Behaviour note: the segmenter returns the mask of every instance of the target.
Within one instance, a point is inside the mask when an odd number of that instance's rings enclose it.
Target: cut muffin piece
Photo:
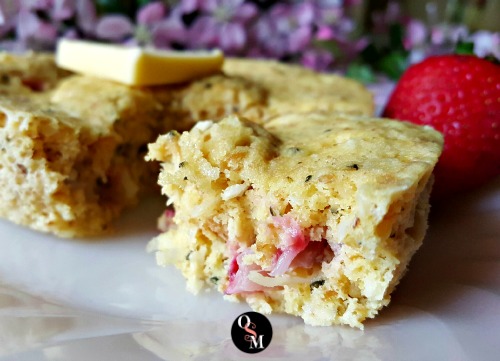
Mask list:
[[[264,71],[268,66],[279,67],[275,63],[263,61],[253,71],[254,62],[250,62],[245,73],[241,65],[235,74],[218,74],[185,84],[144,88],[135,88],[112,82],[86,76],[73,75],[57,68],[51,55],[34,53],[22,56],[0,53],[0,184],[4,190],[0,196],[0,216],[35,229],[67,237],[97,235],[109,229],[112,222],[124,208],[136,204],[142,193],[155,188],[157,164],[143,162],[147,143],[154,141],[158,135],[173,129],[182,130],[190,129],[196,121],[210,118],[216,120],[230,114],[239,114],[258,122],[267,122],[269,114],[268,109],[280,92],[266,88],[273,84],[249,76],[254,71]],[[289,78],[282,74],[278,82],[290,82],[299,70],[290,66]],[[309,91],[307,87],[298,85],[293,89],[300,94]],[[366,110],[371,107],[371,98],[366,96]],[[304,70],[311,79],[314,73]],[[356,91],[351,98],[358,99]],[[280,69],[288,69],[284,64]]]
[[[250,118],[254,122],[263,123],[275,116],[291,112],[331,111],[360,115],[372,115],[374,111],[373,95],[359,83],[353,80],[333,74],[318,73],[300,66],[281,63],[276,61],[268,60],[229,58],[224,63],[223,70],[227,75],[242,77],[260,86],[267,91],[268,97],[266,106],[261,110],[260,119]]]
[[[0,51],[0,95],[25,93],[46,91],[55,87],[61,79],[69,75],[71,73],[57,67],[54,61],[53,55],[46,53],[28,53],[22,56],[15,55]]]
[[[404,273],[412,256],[421,244],[426,230],[432,170],[442,150],[442,136],[430,128],[392,120],[323,113],[281,115],[267,123],[264,128],[233,116],[227,118],[218,123],[200,122],[190,132],[165,134],[149,147],[148,158],[163,162],[159,183],[175,208],[174,225],[150,243],[149,249],[156,251],[158,265],[175,264],[187,279],[187,288],[195,293],[206,287],[213,287],[224,293],[226,299],[247,301],[253,309],[265,313],[276,311],[300,316],[310,325],[346,324],[360,328],[366,318],[374,317],[381,308],[389,303],[390,294]]]
[[[11,97],[0,101],[0,186],[3,190],[0,194],[0,216],[40,231],[49,232],[66,237],[94,235],[105,232],[111,220],[115,218],[123,208],[136,202],[141,188],[140,178],[145,176],[146,166],[142,160],[146,149],[140,149],[139,134],[121,134],[116,129],[125,123],[118,118],[109,117],[115,122],[93,124],[91,120],[96,119],[109,109],[102,107],[92,107],[96,117],[89,119],[79,118],[54,104],[32,97]],[[122,97],[123,106],[113,110],[119,116],[135,107],[141,107],[143,129],[141,134],[150,130],[146,125],[155,121],[160,112],[154,101],[129,92]],[[144,144],[149,140],[143,139]]]
[[[5,191],[0,194],[0,216],[43,232],[51,232],[63,237],[90,236],[104,233],[123,209],[137,203],[141,195],[156,188],[158,166],[144,161],[148,143],[153,141],[160,134],[174,128],[180,128],[194,122],[204,115],[191,110],[197,106],[196,102],[177,105],[174,100],[184,89],[177,87],[152,90],[148,89],[131,88],[120,84],[82,76],[71,76],[60,82],[54,90],[35,93],[29,90],[20,94],[0,97],[0,185]],[[227,101],[215,101],[205,111],[211,115],[225,115]],[[217,89],[208,89],[202,95],[215,99],[218,94]],[[224,79],[224,86],[227,92],[231,91],[233,82],[229,79]],[[185,122],[176,124],[174,114],[184,114]],[[244,98],[245,91],[241,91],[241,98],[234,100],[233,106],[244,108],[238,101]],[[159,94],[165,95],[170,92],[171,101],[165,101]],[[183,87],[190,88],[195,86],[196,82]]]
[[[199,120],[211,119],[218,120],[230,114],[240,114],[257,122],[262,121],[261,113],[267,102],[268,95],[266,90],[260,86],[244,78],[235,76],[234,77],[222,74],[218,74],[179,86],[167,86],[150,88],[149,90],[158,101],[165,106],[165,116],[171,124],[171,128],[179,131],[188,130]]]
[[[226,58],[223,67],[223,74],[211,76],[192,83],[185,87],[180,87],[178,92],[173,92],[168,88],[153,88],[154,94],[162,99],[162,104],[168,104],[168,112],[175,121],[175,129],[179,131],[191,129],[197,119],[209,119],[218,120],[229,114],[238,114],[258,124],[264,124],[275,116],[280,114],[316,111],[337,112],[370,116],[374,111],[373,96],[366,88],[354,80],[331,74],[318,73],[300,66],[281,63],[269,60]]]

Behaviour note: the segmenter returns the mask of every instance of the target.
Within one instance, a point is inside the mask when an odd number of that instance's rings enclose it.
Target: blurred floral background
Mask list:
[[[163,49],[198,49],[221,48],[227,55],[277,59],[289,62],[295,62],[320,71],[332,70],[341,71],[366,83],[374,82],[376,74],[382,74],[396,80],[407,66],[430,55],[452,51],[458,42],[472,42],[477,55],[500,57],[500,34],[497,28],[500,0],[480,1],[453,0],[441,1],[393,1],[333,0],[280,1],[252,0],[166,0],[160,1],[138,0],[0,0],[0,49],[18,52],[29,50],[53,50],[59,37],[91,39],[97,41],[156,47]]]

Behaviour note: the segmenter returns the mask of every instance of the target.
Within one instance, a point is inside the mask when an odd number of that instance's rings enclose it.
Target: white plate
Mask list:
[[[233,320],[241,313],[249,310],[248,305],[227,303],[215,292],[194,296],[186,292],[180,273],[173,268],[159,268],[155,264],[153,255],[145,253],[146,242],[155,234],[155,219],[162,209],[162,200],[147,201],[120,220],[117,235],[90,242],[60,239],[0,221],[0,304],[0,360],[180,360],[184,359],[207,360],[260,358],[298,360],[498,360],[500,333],[500,180],[466,197],[433,209],[430,230],[423,246],[412,262],[410,271],[394,294],[392,304],[374,320],[367,321],[365,331],[341,327],[305,327],[299,318],[278,315],[270,317],[274,332],[272,343],[263,353],[249,356],[239,351],[231,343],[230,330]]]

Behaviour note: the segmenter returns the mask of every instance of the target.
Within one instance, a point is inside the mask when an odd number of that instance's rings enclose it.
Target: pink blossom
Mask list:
[[[292,16],[294,16],[298,24],[302,26],[307,26],[313,23],[315,16],[315,9],[312,3],[308,2],[302,2],[304,3],[299,3],[295,6],[294,7],[292,11]]]
[[[310,49],[303,52],[300,60],[301,64],[307,67],[315,70],[322,71],[326,70],[332,64],[334,59],[332,53],[322,49]]]
[[[314,19],[314,10],[311,4],[307,3],[301,4],[277,4],[270,9],[269,13],[261,17],[253,29],[253,35],[256,44],[261,47],[263,53],[268,56],[280,58],[287,55],[303,51],[310,42],[312,37],[312,23]]]
[[[307,26],[303,26],[291,32],[288,39],[289,43],[288,48],[290,52],[299,52],[306,48],[311,41],[312,35],[312,28]]]
[[[179,5],[179,9],[180,9],[182,13],[186,13],[186,14],[194,12],[197,10],[205,10],[204,5],[205,3],[206,5],[206,0],[182,0]]]
[[[64,20],[68,19],[72,17],[75,11],[75,1],[71,0],[53,0],[53,4],[51,10],[51,15],[52,19],[59,20]]]
[[[57,29],[51,24],[46,22],[39,19],[35,14],[25,10],[21,10],[18,16],[18,20],[16,30],[17,35],[20,40],[37,40],[48,43],[55,42],[57,35]]]
[[[21,4],[24,10],[50,10],[52,6],[52,0],[21,0]]]
[[[18,0],[4,0],[0,2],[0,37],[7,33],[13,28],[15,27],[15,23],[17,16],[16,16],[20,8],[20,4]]]
[[[145,25],[152,25],[157,22],[161,21],[164,17],[166,13],[166,9],[164,4],[160,1],[156,1],[148,4],[142,7],[137,14],[136,20],[138,24]]]
[[[441,45],[447,42],[455,43],[462,39],[466,37],[468,32],[466,26],[456,26],[440,25],[432,28],[431,33],[431,43],[435,45]]]
[[[328,26],[320,26],[317,31],[316,34],[316,39],[319,40],[328,40],[332,39],[334,35],[333,32],[332,28]]]
[[[189,47],[196,48],[210,48],[219,47],[228,54],[232,55],[239,54],[244,48],[247,43],[248,36],[245,25],[257,14],[257,10],[254,4],[248,3],[244,3],[243,0],[207,0],[201,9],[202,13],[195,21],[192,25],[188,34]]]
[[[434,44],[439,45],[444,43],[446,38],[445,35],[445,30],[441,27],[436,27],[431,30],[431,42]]]
[[[159,48],[167,49],[171,49],[173,44],[185,44],[187,37],[187,32],[182,21],[178,18],[172,16],[156,24],[155,24],[152,30],[152,41],[153,45]]]
[[[246,33],[244,28],[241,24],[237,23],[229,22],[230,23],[220,24],[219,27],[219,38],[218,42],[221,48],[231,53],[235,53],[243,48],[246,42]]]
[[[247,37],[245,29],[240,23],[232,22],[219,22],[215,19],[207,16],[202,16],[194,23],[189,32],[190,43],[193,48],[210,48],[219,47],[227,53],[230,54],[236,54],[245,46]]]
[[[133,26],[129,18],[122,15],[110,15],[103,17],[98,21],[96,29],[96,35],[101,39],[117,41],[122,40],[133,33]]]
[[[252,20],[257,16],[258,12],[257,8],[252,4],[248,3],[243,3],[245,4],[241,4],[238,8],[236,8],[233,14],[233,21],[240,22],[244,24],[246,24]]]
[[[315,19],[315,23],[319,25],[326,25],[330,26],[334,25],[345,15],[343,7],[333,6],[328,6],[322,5],[324,6],[319,6],[316,12]]]
[[[217,21],[213,18],[208,16],[202,16],[196,20],[189,30],[189,39],[190,45],[194,48],[207,48],[216,47],[219,33],[219,29]]]
[[[93,1],[89,0],[78,0],[76,4],[76,19],[79,26],[86,34],[93,34],[97,23],[97,19],[96,10]]]
[[[494,55],[498,59],[500,59],[500,33],[493,33],[485,31],[478,31],[471,36],[471,39],[474,43],[474,53],[480,57],[484,57],[490,54]]]
[[[404,41],[404,47],[408,50],[416,46],[422,45],[425,41],[427,36],[427,30],[423,22],[415,19],[410,21],[407,26],[406,31],[406,35]]]
[[[288,34],[280,33],[274,30],[276,25],[269,16],[265,16],[260,18],[252,30],[253,41],[258,48],[259,49],[252,49],[252,53],[259,53],[261,57],[265,57],[280,58],[286,55],[288,51]]]

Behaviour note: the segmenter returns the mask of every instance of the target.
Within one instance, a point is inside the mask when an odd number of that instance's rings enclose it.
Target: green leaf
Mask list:
[[[384,73],[390,78],[394,80],[398,80],[402,74],[406,69],[408,65],[406,53],[398,51],[393,51],[381,58],[377,64],[377,69]]]
[[[98,13],[102,15],[107,14],[122,14],[130,16],[131,18],[135,18],[136,2],[132,0],[96,0],[95,2]]]
[[[404,48],[403,42],[404,38],[404,29],[402,25],[398,23],[394,23],[389,26],[389,47],[393,50],[403,50]]]
[[[375,76],[372,69],[369,65],[365,64],[357,63],[353,63],[348,66],[346,73],[346,76],[359,81],[365,84],[372,83],[375,81]]]
[[[144,6],[154,1],[157,1],[155,0],[137,0],[137,5],[139,8]]]
[[[494,64],[499,65],[500,65],[500,59],[496,58],[493,54],[489,54],[485,56],[484,59]]]
[[[370,43],[370,44],[366,46],[360,54],[363,61],[369,64],[374,64],[381,57],[381,53],[377,47],[372,43]]]
[[[455,48],[455,53],[458,54],[469,55],[473,55],[474,53],[474,44],[475,43],[471,42],[458,41]]]

